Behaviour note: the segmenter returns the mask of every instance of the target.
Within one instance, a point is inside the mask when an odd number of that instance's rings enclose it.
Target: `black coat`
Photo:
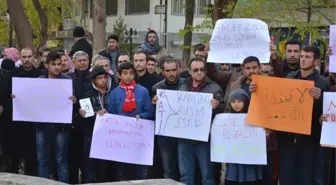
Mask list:
[[[73,57],[74,54],[79,51],[83,51],[89,55],[89,66],[91,66],[91,62],[93,53],[91,44],[84,38],[80,38],[82,39],[77,40],[73,45],[69,54],[70,57]]]

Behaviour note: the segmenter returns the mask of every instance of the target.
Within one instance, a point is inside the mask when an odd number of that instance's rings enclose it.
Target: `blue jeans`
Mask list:
[[[132,164],[116,162],[115,165],[116,173],[116,177],[117,181],[121,181],[130,180],[126,178],[130,172],[129,171],[134,169],[135,171],[135,180],[144,180],[149,178],[148,167],[149,166],[141,165]]]
[[[68,131],[64,129],[52,126],[53,125],[42,125],[44,126],[36,129],[36,144],[37,154],[38,172],[38,176],[44,178],[49,178],[50,172],[50,155],[52,147],[54,147],[58,177],[58,180],[65,183],[68,183],[68,160],[67,156],[68,152]]]
[[[279,180],[281,185],[314,185],[316,165],[317,164],[318,156],[319,149],[320,147],[318,142],[313,142],[295,143],[287,141],[288,142],[281,142],[280,143],[278,139],[279,161],[280,161],[279,166]]]
[[[215,185],[214,174],[214,164],[210,160],[210,143],[200,142],[194,141],[180,140],[178,146],[178,152],[179,168],[181,176],[180,182],[189,185],[195,185],[195,163],[197,159],[199,165],[201,173],[202,179],[202,185]]]
[[[163,170],[164,170],[163,174],[164,178],[169,178],[174,180],[178,180],[178,168],[177,170],[178,160],[177,152],[178,146],[178,139],[170,137],[161,136],[157,136],[157,139],[160,150],[161,160],[162,158]]]

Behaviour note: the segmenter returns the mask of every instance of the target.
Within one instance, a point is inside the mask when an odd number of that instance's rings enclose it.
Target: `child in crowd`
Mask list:
[[[262,173],[263,173],[261,165],[254,165],[236,164],[232,164],[228,163],[227,165],[226,174],[226,185],[257,185],[261,183],[262,177]],[[242,89],[238,89],[231,92],[230,97],[230,102],[231,106],[230,109],[230,113],[247,113],[249,105],[249,100],[250,98],[248,94]]]

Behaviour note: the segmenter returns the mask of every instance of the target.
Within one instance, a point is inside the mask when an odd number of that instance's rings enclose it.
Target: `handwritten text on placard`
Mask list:
[[[275,130],[310,135],[311,131],[312,110],[313,104],[313,99],[308,90],[314,86],[314,82],[312,81],[288,79],[269,77],[258,75],[253,75],[253,80],[257,85],[257,91],[252,94],[251,100],[248,113],[247,123],[253,125],[268,128]]]
[[[210,51],[207,60],[208,62],[219,63],[234,63],[238,64],[242,63],[245,58],[249,56],[257,56],[262,63],[268,63],[270,56],[270,51],[269,46],[270,40],[268,28],[267,24],[259,20],[255,19],[222,19],[217,21],[214,29],[212,35],[210,42]]]
[[[127,117],[110,114],[106,114],[103,116],[97,116],[96,119],[93,134],[91,148],[90,157],[93,158],[108,160],[122,162],[136,164],[149,165],[153,164],[154,131],[154,122],[147,120],[137,120],[134,118]]]
[[[225,113],[216,115],[211,130],[211,161],[216,162],[238,163],[241,164],[267,164],[266,151],[266,136],[264,128],[250,126],[245,123],[246,114],[227,114]]]
[[[156,108],[156,127],[155,131],[156,135],[168,136],[173,137],[181,138],[204,141],[208,141],[208,139],[210,128],[212,109],[211,104],[212,94],[204,93],[189,92],[166,90],[162,90],[157,90],[158,100]]]
[[[324,92],[323,97],[324,95],[323,104],[323,113],[326,117],[328,121],[323,122],[320,144],[323,146],[336,148],[336,93],[334,92]]]

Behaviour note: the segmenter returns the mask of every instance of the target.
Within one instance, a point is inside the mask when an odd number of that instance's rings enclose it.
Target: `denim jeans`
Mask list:
[[[83,179],[82,183],[100,183],[107,182],[106,175],[107,170],[109,161],[97,159],[94,159],[89,157],[90,153],[91,143],[91,138],[87,136],[84,136],[83,151],[82,162],[83,160],[83,171],[82,173]]]
[[[279,159],[280,163],[279,164],[279,180],[281,185],[314,185],[315,173],[318,156],[319,149],[320,147],[318,142],[313,142],[295,143],[287,141],[288,142],[281,142],[280,143],[278,139]]]
[[[180,182],[189,185],[195,185],[195,163],[197,159],[199,165],[201,173],[202,179],[202,185],[215,185],[214,174],[214,164],[210,160],[210,143],[200,142],[194,141],[180,140],[178,146],[178,152],[179,168],[181,176]]]
[[[131,180],[126,178],[130,175],[127,175],[131,172],[129,171],[135,170],[135,180],[143,180],[148,179],[149,175],[149,167],[144,165],[140,165],[124,163],[117,162],[115,163],[116,171],[116,177],[117,181],[120,181]]]
[[[55,154],[58,176],[58,180],[65,183],[68,183],[68,155],[67,157],[68,151],[68,131],[64,129],[52,126],[53,125],[42,125],[44,126],[36,129],[36,146],[37,152],[38,172],[38,176],[44,178],[49,178],[50,172],[50,154],[53,146]]]
[[[161,136],[157,136],[158,144],[160,149],[160,153],[162,161],[163,167],[163,174],[164,178],[169,178],[174,180],[178,180],[178,171],[177,167],[178,163],[178,154],[177,156],[178,148],[178,139],[170,137]]]

